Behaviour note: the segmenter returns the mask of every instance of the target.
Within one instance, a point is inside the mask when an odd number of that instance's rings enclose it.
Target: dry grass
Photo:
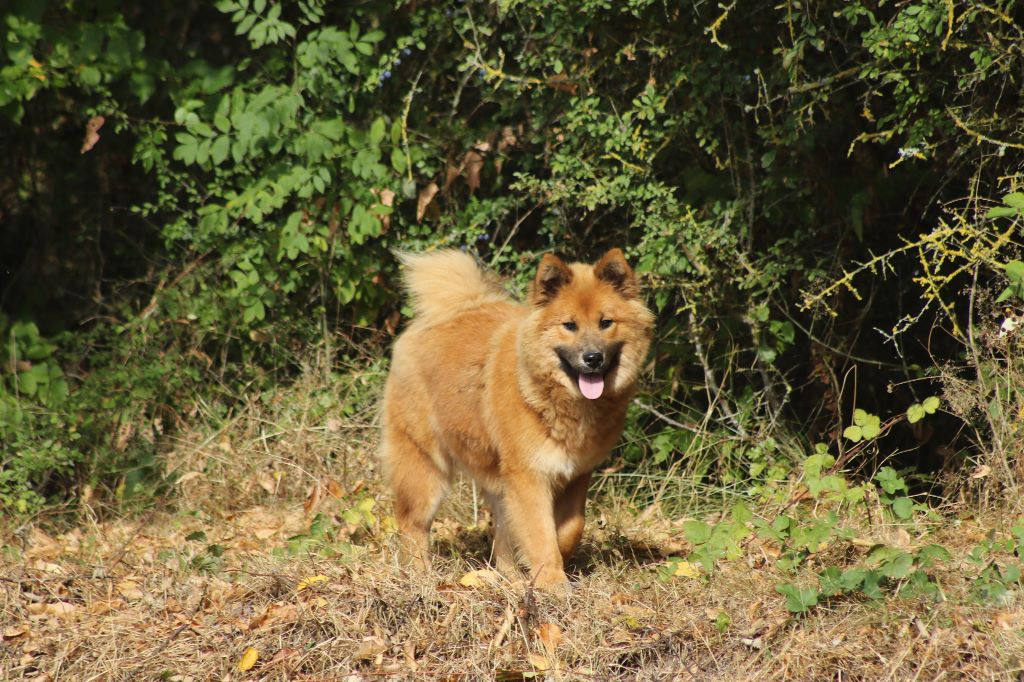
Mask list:
[[[881,604],[842,599],[820,605],[804,618],[791,616],[774,586],[788,580],[752,544],[745,559],[725,563],[713,576],[659,581],[654,569],[670,554],[686,553],[678,519],[664,518],[655,508],[639,512],[612,493],[612,477],[591,508],[585,544],[572,571],[576,589],[566,601],[550,598],[526,586],[484,573],[477,586],[460,585],[462,575],[485,566],[487,556],[486,513],[474,507],[467,485],[443,509],[434,532],[437,561],[431,574],[408,575],[395,566],[386,501],[374,508],[369,526],[344,512],[380,492],[372,464],[373,421],[357,409],[344,424],[309,418],[310,411],[283,398],[258,403],[204,435],[190,434],[168,455],[182,477],[180,507],[133,518],[90,523],[59,533],[37,523],[3,529],[0,568],[0,679],[221,679],[314,680],[443,679],[688,680],[1019,679],[1024,653],[1024,617],[1019,594],[1003,605],[979,606],[966,598],[977,567],[964,560],[968,548],[1007,521],[992,515],[937,527],[902,540],[912,545],[939,542],[953,550],[954,558],[936,571],[944,601],[890,598]],[[331,523],[302,549],[288,539],[306,533],[317,514]],[[856,548],[835,545],[816,560],[842,562]],[[808,584],[816,567],[814,559],[794,580]],[[238,665],[250,647],[259,655],[244,672]],[[886,529],[865,529],[865,538],[881,538]]]

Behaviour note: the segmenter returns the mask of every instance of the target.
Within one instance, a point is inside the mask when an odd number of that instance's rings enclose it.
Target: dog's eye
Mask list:
[[[578,328],[576,323],[572,321],[568,321],[563,323],[563,327],[567,330],[571,332],[575,332]]]
[[[599,325],[600,329],[604,330],[609,328],[613,325],[613,320],[607,319],[601,319]]]

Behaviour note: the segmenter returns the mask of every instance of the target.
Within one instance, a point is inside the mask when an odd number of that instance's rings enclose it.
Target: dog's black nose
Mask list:
[[[604,358],[602,352],[588,352],[583,354],[582,358],[585,365],[591,369],[598,369],[602,366]]]

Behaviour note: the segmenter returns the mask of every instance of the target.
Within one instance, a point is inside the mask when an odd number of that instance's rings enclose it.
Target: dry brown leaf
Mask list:
[[[127,599],[142,599],[144,594],[138,585],[138,583],[132,580],[126,579],[118,582],[116,589],[119,594]]]
[[[316,508],[319,504],[321,497],[321,487],[319,483],[315,483],[304,501],[303,508],[306,515],[310,515]]]
[[[203,472],[197,471],[191,471],[184,474],[177,479],[177,484],[180,485],[197,478],[206,476]]]
[[[41,530],[34,528],[31,533],[29,541],[30,547],[25,553],[25,557],[29,559],[36,558],[51,559],[56,558],[63,553],[63,546],[58,542]]]
[[[971,479],[980,479],[986,477],[990,475],[992,470],[989,465],[981,465],[975,469],[970,476]]]
[[[401,315],[398,310],[394,310],[385,320],[385,328],[389,335],[394,336],[397,332],[398,326],[401,320]]]
[[[325,481],[325,486],[329,494],[334,498],[339,499],[344,496],[344,491],[341,485],[337,481],[332,478],[327,478]]]
[[[353,656],[356,660],[371,660],[382,654],[387,649],[387,645],[385,641],[379,637],[375,636],[370,636],[363,639]]]
[[[450,162],[446,164],[445,179],[442,190],[446,195],[454,182],[462,173],[464,169],[464,161],[457,165]]]
[[[77,605],[62,601],[47,603],[37,603],[29,604],[27,608],[30,615],[41,616],[53,616],[62,619],[72,617],[77,611]]]
[[[417,201],[417,209],[416,214],[417,222],[421,222],[426,214],[428,208],[439,190],[438,186],[435,182],[431,182],[420,190]]]
[[[247,629],[250,631],[267,628],[282,624],[286,624],[294,622],[298,619],[298,609],[294,604],[281,602],[276,602],[268,605],[260,615],[250,621],[247,625]]]
[[[124,600],[117,598],[109,600],[101,600],[90,603],[86,609],[87,612],[92,615],[102,615],[121,608],[124,604]]]
[[[477,588],[482,587],[489,582],[492,583],[500,579],[500,574],[493,570],[484,569],[467,572],[459,580],[459,584],[465,587]]]
[[[480,176],[484,165],[484,158],[482,154],[475,149],[471,149],[465,154],[463,165],[465,169],[466,183],[470,193],[474,193],[480,186],[481,182]]]
[[[2,635],[4,639],[13,639],[31,633],[30,625],[26,623],[21,623],[23,624],[8,627],[2,631]]]
[[[557,624],[551,623],[543,623],[537,629],[538,638],[549,652],[553,652],[557,647],[563,638],[563,633],[561,628]]]
[[[97,144],[100,139],[98,131],[105,123],[105,117],[97,115],[91,118],[86,125],[86,131],[80,153],[83,154],[91,150]]]
[[[379,202],[381,206],[389,207],[393,207],[395,196],[395,192],[389,189],[372,189],[371,192],[378,197]],[[387,232],[390,226],[391,218],[390,213],[385,213],[375,213],[381,222],[382,228],[382,232]]]
[[[37,570],[49,573],[60,574],[64,573],[65,569],[61,565],[51,562],[38,559],[28,564],[33,568]]]
[[[577,85],[571,82],[565,74],[555,74],[547,79],[546,83],[550,87],[556,90],[574,95],[577,93]]]
[[[545,672],[553,668],[547,656],[535,653],[529,653],[527,659],[531,666],[536,670],[540,672]]]
[[[294,659],[299,657],[300,653],[297,649],[289,647],[284,647],[276,652],[267,664],[269,666],[281,663],[290,659]]]

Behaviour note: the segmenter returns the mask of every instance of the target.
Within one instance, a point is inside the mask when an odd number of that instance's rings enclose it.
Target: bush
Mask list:
[[[229,382],[294,377],[307,350],[325,339],[329,366],[341,347],[378,342],[401,323],[392,248],[462,247],[524,284],[539,253],[552,248],[586,259],[611,245],[624,245],[643,271],[660,320],[645,408],[632,415],[628,456],[670,462],[691,455],[690,475],[715,480],[785,476],[810,442],[825,441],[836,455],[854,406],[889,415],[938,392],[942,367],[961,358],[972,322],[972,293],[998,286],[1016,252],[1017,213],[985,217],[985,200],[1018,189],[1022,122],[1016,23],[1008,1],[962,8],[946,0],[674,7],[647,0],[619,3],[477,2],[327,4],[319,0],[222,0],[214,6],[165,3],[143,8],[92,1],[68,7],[18,0],[7,14],[0,103],[6,147],[0,191],[9,207],[0,244],[0,266],[18,274],[1,290],[3,310],[74,354],[88,342],[108,349],[85,378],[60,381],[64,357],[30,360],[38,394],[7,392],[2,420],[21,425],[3,470],[14,500],[37,500],[52,474],[74,470],[117,487],[116,462],[102,436],[53,437],[73,425],[125,423],[117,410],[171,409],[206,370]],[[894,430],[895,450],[913,449],[923,470],[939,469],[958,426],[949,416],[927,437],[911,429]],[[123,381],[135,391],[91,414],[86,398]],[[799,433],[799,447],[771,450],[780,425]],[[985,377],[981,357],[972,355],[962,377]],[[63,403],[46,404],[41,396],[59,384]],[[848,464],[878,468],[879,452]],[[856,392],[842,378],[857,367]],[[1000,390],[976,378],[981,392]]]

